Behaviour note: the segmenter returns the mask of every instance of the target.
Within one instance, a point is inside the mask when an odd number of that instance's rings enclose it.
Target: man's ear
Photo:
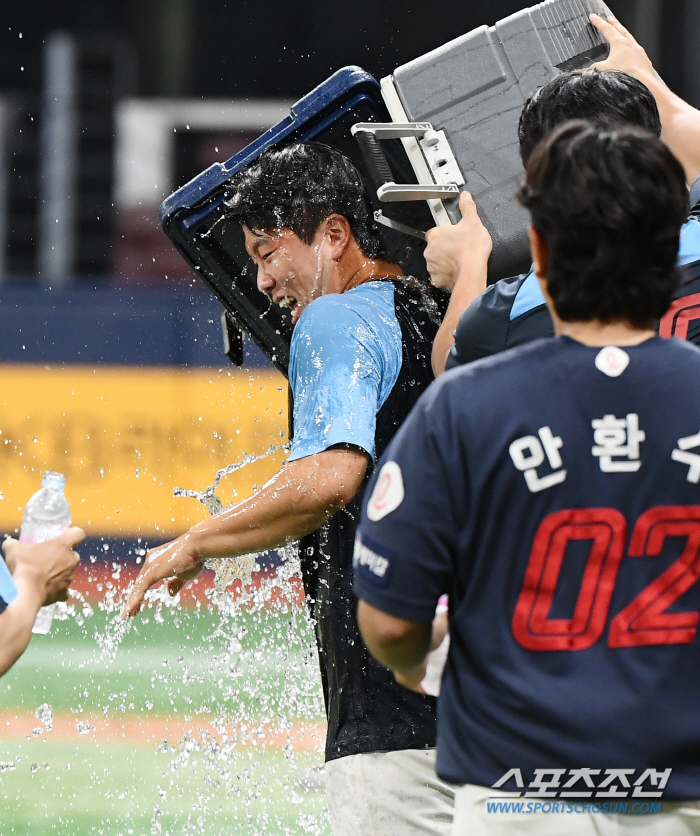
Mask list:
[[[354,236],[348,221],[344,216],[334,213],[325,220],[325,235],[331,248],[331,257],[338,261],[341,259]]]
[[[549,257],[549,246],[539,231],[533,225],[529,225],[528,230],[528,234],[535,273],[537,277],[546,280]]]

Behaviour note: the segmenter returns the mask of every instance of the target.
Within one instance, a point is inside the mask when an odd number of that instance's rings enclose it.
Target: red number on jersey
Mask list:
[[[700,294],[693,294],[674,301],[660,322],[659,333],[661,337],[668,338],[675,336],[681,339],[687,339],[689,323],[694,320],[700,318]]]
[[[538,651],[565,650],[581,650],[591,646],[599,639],[603,632],[619,565],[623,555],[626,535],[626,521],[621,513],[611,507],[562,511],[551,514],[540,524],[534,540],[521,592],[512,618],[512,630],[515,638],[523,648]],[[573,540],[591,540],[592,544],[584,572],[581,587],[571,619],[549,619],[549,615],[564,559],[567,543]]]
[[[689,643],[694,639],[700,614],[696,611],[673,613],[665,611],[700,578],[700,506],[659,506],[642,514],[634,527],[628,552],[630,557],[659,556],[666,537],[683,536],[687,538],[685,547],[680,557],[626,606],[611,622],[608,643],[610,647]]]

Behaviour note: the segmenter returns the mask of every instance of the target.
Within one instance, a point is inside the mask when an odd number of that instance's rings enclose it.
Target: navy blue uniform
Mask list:
[[[430,623],[440,594],[449,594],[451,647],[438,705],[438,774],[449,782],[491,786],[515,767],[529,784],[536,769],[673,769],[664,798],[700,799],[700,645],[697,634],[700,606],[700,351],[687,343],[656,337],[630,348],[591,348],[565,337],[543,340],[449,372],[427,391],[388,448],[368,489],[354,557],[356,594],[376,608],[412,622]]]
[[[536,277],[530,273],[502,280],[491,286],[465,310],[455,331],[455,341],[446,362],[447,369],[525,344],[535,339],[554,336],[552,322]],[[673,305],[659,325],[658,331],[663,337],[677,336],[700,346],[700,177],[691,189],[690,198],[693,209],[681,233],[678,263],[683,275],[682,285],[676,293]]]

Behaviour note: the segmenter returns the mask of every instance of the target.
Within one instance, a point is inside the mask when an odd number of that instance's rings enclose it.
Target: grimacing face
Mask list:
[[[291,308],[292,321],[295,325],[302,311],[311,301],[324,293],[328,284],[330,255],[322,224],[310,244],[306,244],[291,229],[284,227],[267,230],[251,230],[243,225],[246,250],[257,266],[257,286],[259,290],[268,294],[274,303]]]

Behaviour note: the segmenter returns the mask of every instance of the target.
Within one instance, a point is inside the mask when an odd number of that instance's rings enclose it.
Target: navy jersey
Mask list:
[[[462,315],[455,331],[455,340],[446,362],[447,369],[522,345],[533,340],[554,335],[553,325],[535,274],[530,273],[498,281],[472,302]],[[672,306],[657,328],[662,337],[677,336],[700,346],[700,177],[689,194],[694,207],[681,231],[678,264],[683,275],[682,284],[676,293]]]
[[[657,337],[624,349],[589,347],[565,337],[540,341],[448,372],[425,393],[387,450],[368,489],[354,557],[356,595],[380,610],[415,623],[431,623],[439,595],[449,594],[451,646],[438,705],[438,773],[449,782],[492,786],[511,769],[520,769],[527,784],[538,769],[673,769],[663,797],[700,799],[700,640],[696,634],[700,611],[700,350],[686,342]]]

